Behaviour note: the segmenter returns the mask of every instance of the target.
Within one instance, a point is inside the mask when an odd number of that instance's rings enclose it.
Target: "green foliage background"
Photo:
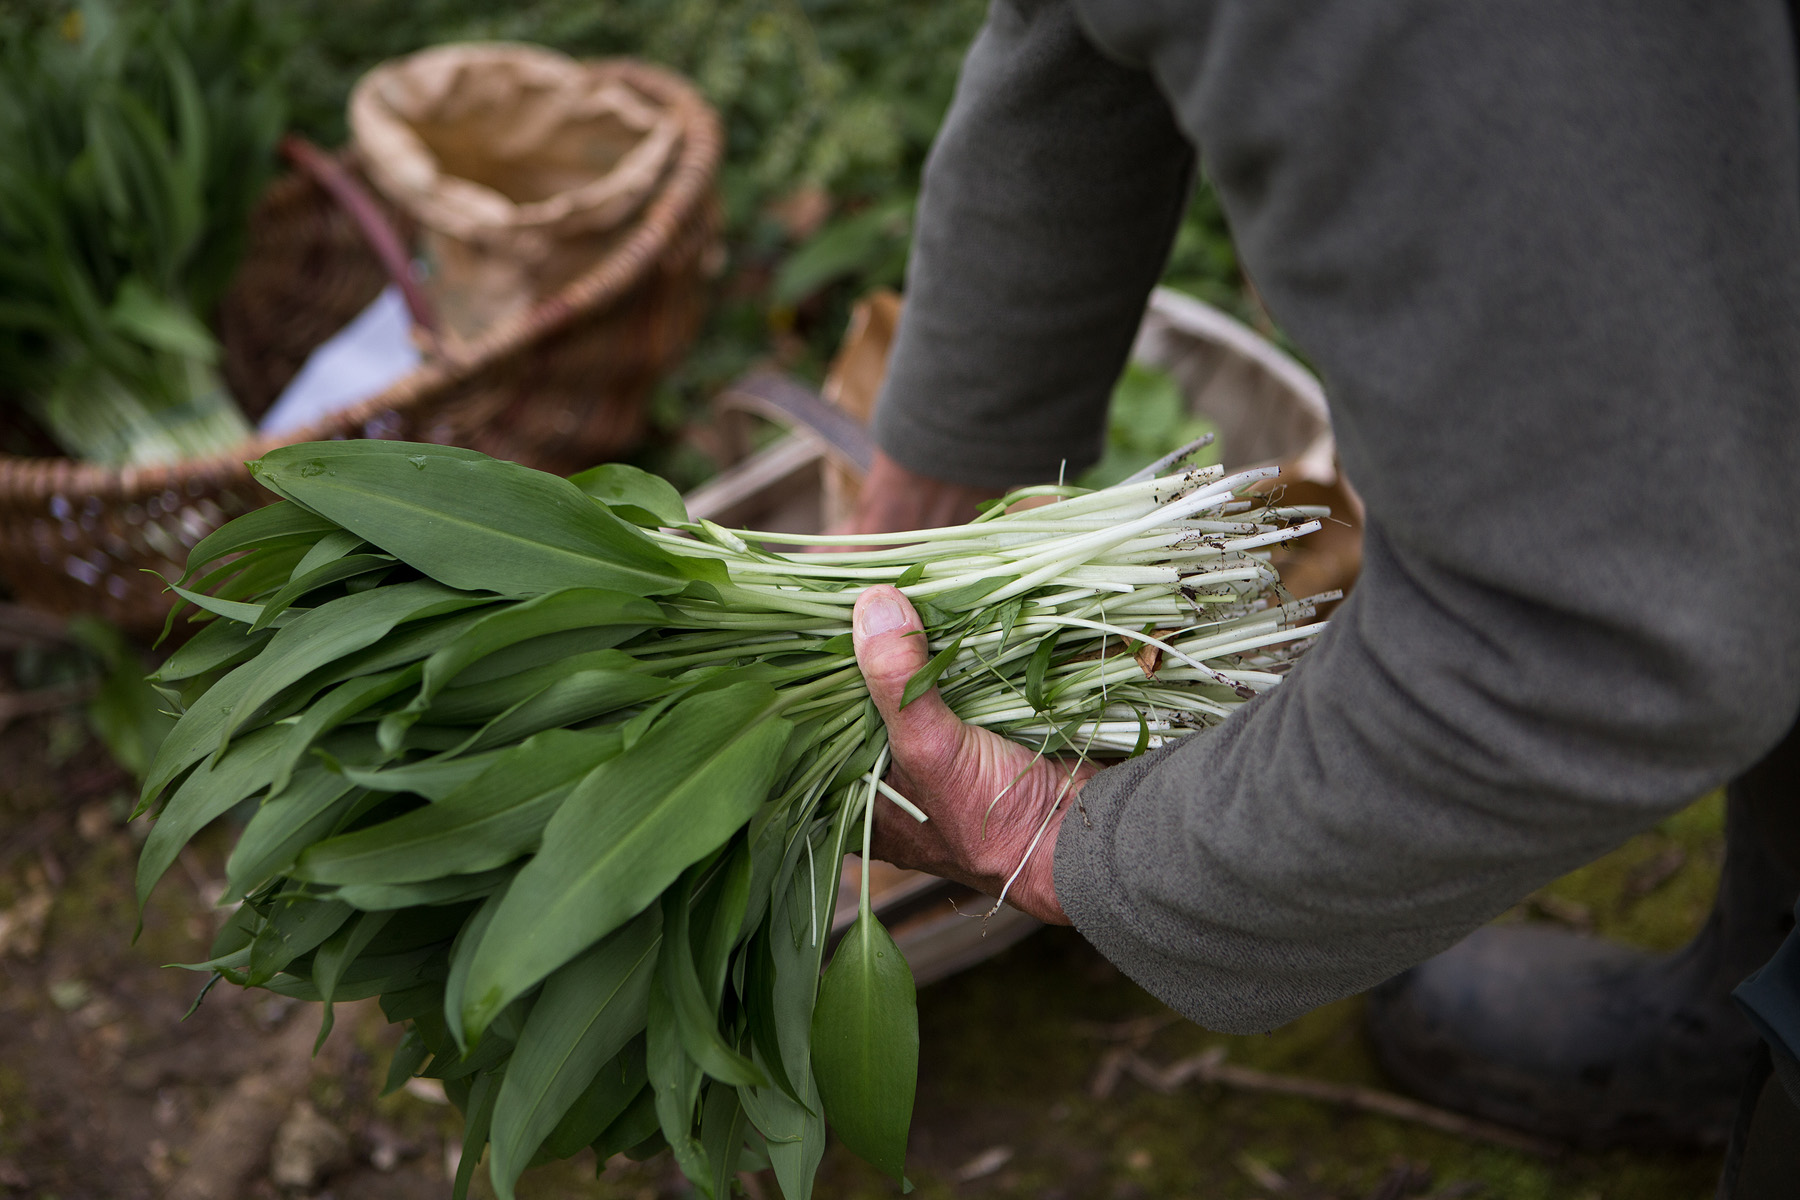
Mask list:
[[[447,40],[506,39],[541,43],[579,56],[632,55],[663,64],[693,79],[723,116],[729,141],[721,186],[728,216],[729,266],[708,328],[682,368],[666,383],[657,405],[658,424],[669,435],[720,385],[758,360],[774,358],[789,368],[817,378],[841,335],[851,302],[871,287],[901,285],[922,164],[952,94],[963,54],[985,16],[986,0],[514,0],[263,0],[262,9],[293,46],[290,101],[295,128],[328,147],[345,140],[344,103],[358,75],[382,60]],[[1219,206],[1203,186],[1195,196],[1168,266],[1168,282],[1246,317],[1254,317]],[[830,199],[829,217],[801,238],[772,211],[785,197],[816,189]],[[67,0],[0,0],[0,26],[58,19],[72,7]],[[686,485],[705,469],[665,439],[664,452],[645,462]],[[122,0],[128,6],[159,4],[159,0]]]

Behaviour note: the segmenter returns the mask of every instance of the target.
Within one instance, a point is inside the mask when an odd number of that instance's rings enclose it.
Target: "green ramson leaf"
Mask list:
[[[443,950],[413,950],[404,954],[366,954],[347,966],[337,988],[337,1000],[364,1000],[400,990],[443,975]],[[282,973],[262,985],[276,994],[294,1000],[307,1000],[317,1005],[323,998],[312,980]]]
[[[534,638],[494,652],[462,670],[451,684],[450,690],[473,687],[516,675],[535,668],[556,665],[597,649],[607,649],[616,626],[597,630],[574,630]]]
[[[273,901],[267,921],[252,944],[248,980],[252,987],[266,981],[300,956],[312,950],[334,933],[354,914],[352,908],[337,901],[302,897]]]
[[[350,718],[382,700],[415,684],[421,673],[419,666],[416,664],[391,671],[361,676],[346,681],[319,695],[289,728],[271,784],[271,795],[278,794],[286,787],[292,772],[321,738]]]
[[[625,1145],[635,1145],[656,1130],[653,1093],[647,1086],[645,1036],[640,1030],[613,1059],[601,1065],[590,1082],[543,1141],[534,1161],[571,1157],[606,1135],[607,1131],[641,1101],[648,1116],[648,1125]],[[497,1179],[497,1165],[489,1171]]]
[[[603,1164],[615,1154],[624,1153],[636,1161],[642,1161],[662,1149],[659,1117],[656,1090],[646,1084],[620,1115],[590,1143],[598,1159]],[[648,1051],[644,1056],[647,1064]]]
[[[730,1196],[748,1127],[744,1111],[738,1099],[738,1089],[715,1083],[708,1087],[702,1107],[701,1126],[701,1141],[712,1172],[710,1194],[722,1198]]]
[[[205,103],[192,66],[171,40],[160,40],[157,49],[173,102],[180,173],[186,186],[197,194],[203,189],[211,147]]]
[[[250,905],[240,904],[230,915],[216,936],[210,950],[210,957],[217,959],[248,948],[264,922],[263,915]]]
[[[1058,634],[1053,631],[1042,638],[1034,650],[1028,664],[1026,683],[1026,699],[1036,711],[1042,712],[1046,710],[1044,681],[1058,642]]]
[[[988,577],[962,587],[930,596],[927,602],[946,613],[962,613],[975,608],[979,600],[995,591],[1016,581],[1018,575]]]
[[[324,1006],[320,1031],[315,1042],[314,1053],[318,1053],[333,1028],[335,992],[346,968],[357,960],[392,916],[387,913],[360,913],[355,915],[320,945],[313,958],[312,981],[319,992]]]
[[[535,997],[527,996],[516,1001],[489,1027],[479,1045],[471,1048],[460,1058],[442,1056],[434,1062],[430,1073],[448,1083],[473,1077],[479,1072],[505,1068],[515,1047],[518,1028],[522,1025]]]
[[[341,528],[326,534],[313,544],[293,570],[290,580],[301,578],[310,572],[353,553],[368,545],[357,535]]]
[[[741,1174],[745,1172],[755,1173],[768,1170],[770,1166],[767,1141],[755,1126],[753,1120],[746,1125],[740,1149],[737,1170]],[[745,1092],[740,1088],[739,1093],[740,1103]],[[746,1119],[750,1116],[748,1107],[745,1111]]]
[[[320,689],[363,676],[417,663],[453,640],[486,615],[485,605],[473,605],[443,616],[427,617],[401,624],[369,648],[346,656],[307,681]],[[406,585],[387,585],[382,591]]]
[[[441,801],[372,826],[325,840],[307,849],[293,866],[294,878],[325,884],[394,884],[422,882],[454,874],[471,874],[499,867],[534,849],[550,819],[580,779],[620,752],[621,738],[615,731],[583,732],[551,729],[504,753],[481,775]]]
[[[398,625],[489,603],[489,599],[453,590],[428,581],[417,581],[345,596],[312,609],[281,629],[254,662],[233,673],[252,673],[252,679],[234,709],[221,724],[218,742],[221,752],[229,743],[231,736],[251,720],[280,693],[313,672],[358,651],[374,646]]]
[[[711,979],[703,981],[696,966],[689,924],[694,879],[691,868],[681,883],[664,891],[662,903],[665,938],[658,964],[659,979],[673,1006],[677,1032],[687,1053],[707,1075],[730,1085],[766,1085],[767,1079],[760,1070],[726,1043],[718,1031],[717,997],[708,995]]]
[[[689,865],[724,843],[764,801],[791,725],[768,715],[775,693],[768,685],[748,683],[688,698],[631,748],[585,778],[546,827],[541,851],[524,867],[476,955],[463,1017],[468,1032],[476,1033],[513,998],[652,903]]]
[[[466,1053],[478,1038],[463,1036],[459,1019],[468,973],[474,954],[509,888],[510,883],[485,899],[456,935],[449,956],[449,969],[440,1003],[442,1018],[461,1050]],[[443,1064],[434,1064],[434,1073],[447,1079],[447,1073],[436,1069]],[[498,1016],[490,1025],[497,1027],[500,1023]]]
[[[247,603],[188,589],[179,585],[170,585],[169,589],[182,599],[213,615],[254,627],[263,615],[263,605]],[[285,626],[301,614],[295,613],[268,623]]]
[[[827,1143],[824,1112],[812,1065],[812,1028],[828,926],[838,888],[839,867],[860,807],[848,803],[839,808],[828,836],[813,857],[813,871],[796,870],[780,910],[771,916],[770,948],[775,964],[773,1016],[782,1057],[789,1078],[801,1082],[800,1104],[774,1089],[755,1092],[757,1126],[769,1141],[768,1154],[786,1200],[811,1200],[815,1175]],[[789,928],[802,930],[801,936],[789,935]]]
[[[679,492],[661,477],[623,463],[606,463],[571,476],[569,481],[586,494],[602,502],[617,515],[635,524],[652,527],[687,525],[689,517]]]
[[[999,619],[1001,638],[996,653],[1002,653],[1006,650],[1017,622],[1023,611],[1025,601],[1024,597],[1018,597],[1002,606]]]
[[[789,1078],[781,1054],[779,1034],[775,1019],[776,1005],[774,988],[776,973],[770,943],[771,931],[766,925],[753,939],[748,949],[745,992],[743,1005],[754,1051],[753,1060],[769,1078],[774,1087],[796,1103],[800,1103],[799,1093]],[[764,1122],[757,1121],[759,1129]]]
[[[574,691],[587,691],[587,685],[568,685],[570,678],[590,672],[632,676],[644,681],[642,686],[619,681],[623,689],[620,704],[634,703],[641,696],[654,696],[666,685],[655,676],[648,674],[637,658],[617,650],[603,649],[575,653],[555,662],[480,683],[447,687],[435,695],[418,719],[441,725],[484,724],[510,712],[520,711],[522,705],[562,684],[556,695],[565,696]],[[598,690],[592,703],[600,703]],[[591,680],[597,689],[600,681]]]
[[[391,1059],[387,1076],[381,1095],[386,1096],[397,1091],[423,1067],[431,1053],[416,1029],[408,1029]]]
[[[483,900],[508,883],[516,872],[516,868],[508,866],[472,875],[455,875],[422,883],[397,885],[380,884],[343,886],[332,891],[332,896],[364,912],[386,912],[436,906],[451,906],[470,901]]]
[[[251,624],[251,632],[260,632],[287,611],[295,601],[318,589],[378,571],[394,568],[394,559],[384,555],[364,554],[335,558],[293,579],[262,604],[260,613]]]
[[[918,1033],[914,983],[909,967],[891,936],[871,914],[864,913],[845,935],[821,981],[813,1028],[813,1067],[829,1123],[845,1146],[885,1173],[902,1179],[916,1082],[918,1054]]]
[[[551,975],[525,1024],[495,1106],[490,1177],[501,1200],[511,1200],[514,1184],[533,1154],[571,1108],[598,1081],[599,1072],[642,1030],[661,937],[659,913],[653,907]],[[569,1152],[591,1141],[634,1099],[644,1083],[641,1051],[636,1079],[624,1071],[606,1096],[617,1102],[608,1112],[603,1104],[588,1116],[596,1124]]]
[[[254,549],[234,557],[191,581],[193,591],[208,594],[219,600],[244,601],[273,590],[290,577],[294,567],[309,551],[303,543]],[[173,629],[175,621],[190,605],[185,599],[179,599],[171,607],[164,626],[163,636]]]
[[[501,1072],[493,1071],[480,1074],[476,1078],[467,1103],[464,1107],[465,1128],[462,1156],[453,1186],[452,1200],[465,1200],[476,1168],[482,1157],[482,1150],[487,1140],[495,1102],[501,1082]]]
[[[704,1191],[710,1193],[711,1175],[703,1148],[693,1132],[703,1075],[700,1067],[685,1052],[677,1027],[673,1004],[658,974],[652,981],[646,1015],[647,1071],[654,1094],[654,1108],[662,1134],[686,1177]]]
[[[732,951],[738,942],[749,906],[753,859],[744,840],[739,840],[732,845],[714,882],[709,887],[705,907],[690,913],[694,921],[691,940],[697,977],[709,1006],[716,1010],[720,1003]]]
[[[140,910],[154,887],[187,842],[206,825],[269,784],[284,731],[269,727],[246,735],[230,753],[197,768],[177,790],[150,831],[139,858],[136,888]],[[165,751],[182,730],[180,722],[164,742]]]
[[[671,558],[635,528],[592,501],[567,480],[510,463],[427,444],[344,441],[281,447],[251,465],[255,476],[274,491],[323,514],[430,577],[453,587],[522,597],[570,588],[603,588],[643,596],[676,593],[686,586],[699,560]]]
[[[428,979],[414,981],[385,991],[380,998],[380,1007],[391,1023],[409,1020],[414,1020],[433,1056],[454,1058],[459,1052],[442,1019],[444,985],[448,970],[447,956],[439,956],[445,959],[437,965],[443,968]],[[437,1077],[440,1064],[434,1062],[421,1074]],[[399,913],[392,918],[397,922],[411,914]]]
[[[441,801],[483,773],[506,751],[496,750],[457,758],[443,759],[432,758],[405,765],[374,770],[341,764],[336,768],[358,786],[387,793],[411,792],[433,801]]]
[[[943,649],[909,679],[903,693],[901,707],[905,707],[935,686],[939,678],[952,663],[961,647],[963,638],[959,635],[951,644]]]
[[[461,621],[477,619],[471,614],[447,618],[440,624],[423,619],[441,604],[454,608],[482,602],[477,598],[454,600],[433,598],[455,595],[428,583],[399,585],[345,598],[309,611],[308,640],[289,647],[279,671],[296,679],[306,677],[310,686],[323,689],[354,675],[383,671],[430,653],[456,632]],[[200,760],[219,752],[228,728],[239,727],[265,702],[246,707],[253,693],[266,692],[272,679],[267,647],[262,655],[230,672],[196,699],[163,741],[141,792],[137,815],[149,810],[169,784]],[[316,659],[329,657],[333,649],[359,643],[370,648],[339,659],[334,669],[312,674]],[[394,629],[402,620],[420,620],[419,627]],[[345,617],[343,628],[332,628],[334,613]],[[375,602],[382,595],[394,595],[394,601]],[[287,626],[276,637],[290,635],[294,626]],[[305,698],[283,700],[297,707]]]
[[[480,750],[513,742],[537,732],[586,720],[664,695],[679,685],[637,671],[581,670],[568,675],[494,719],[471,740],[471,749]]]
[[[284,872],[305,847],[330,833],[352,810],[365,809],[377,798],[354,788],[349,781],[317,765],[294,776],[292,786],[264,802],[240,835],[227,863],[228,899],[240,896]]]
[[[611,637],[595,637],[593,649],[624,640],[664,620],[658,605],[634,595],[601,589],[573,588],[546,594],[496,610],[426,660],[422,685],[414,710],[423,710],[432,698],[464,670],[495,652],[538,637],[578,630],[607,630]]]
[[[239,663],[259,652],[273,634],[271,630],[250,634],[246,625],[232,621],[216,620],[205,625],[186,643],[173,652],[149,678],[160,683],[175,682],[195,677]]]
[[[234,519],[200,540],[190,551],[183,580],[190,578],[202,567],[227,556],[249,550],[280,545],[314,545],[322,538],[338,530],[337,524],[297,504],[280,501]]]

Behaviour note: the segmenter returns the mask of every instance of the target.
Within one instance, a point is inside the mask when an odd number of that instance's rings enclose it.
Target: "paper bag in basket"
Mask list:
[[[348,114],[357,152],[374,185],[419,223],[430,274],[428,284],[445,330],[464,341],[550,295],[594,264],[619,239],[660,185],[676,157],[681,135],[678,115],[628,83],[605,61],[583,62],[540,48],[503,42],[444,45],[384,64],[366,74],[353,91]]]

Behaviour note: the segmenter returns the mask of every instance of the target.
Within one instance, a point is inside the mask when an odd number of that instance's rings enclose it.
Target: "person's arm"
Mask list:
[[[1088,0],[1086,25],[1115,54],[1147,63],[1202,148],[1244,260],[1274,316],[1324,374],[1343,460],[1368,505],[1365,565],[1356,591],[1291,677],[1224,725],[1094,776],[1056,842],[1053,889],[1058,905],[1109,959],[1187,1016],[1228,1032],[1265,1029],[1431,956],[1546,881],[1596,856],[1755,761],[1792,724],[1800,702],[1800,559],[1794,534],[1800,503],[1800,185],[1793,31],[1779,1],[1443,4],[1432,0],[1202,3],[1181,8]],[[949,786],[923,806],[986,804]]]
[[[955,98],[927,164],[897,341],[874,423],[877,440],[892,464],[912,477],[872,479],[865,507],[888,505],[887,528],[904,519],[910,493],[934,497],[931,481],[990,494],[1011,485],[1054,480],[1065,465],[1070,476],[1095,461],[1102,450],[1107,402],[1185,207],[1194,156],[1148,73],[1106,60],[1081,32],[1064,0],[994,0],[987,22],[967,56]]]
[[[1247,266],[1275,317],[1324,374],[1343,462],[1368,505],[1363,577],[1322,642],[1285,683],[1218,730],[1101,774],[1083,792],[1091,823],[1066,821],[1057,850],[1056,892],[1075,924],[1112,960],[1183,1011],[1223,1030],[1263,1029],[1430,956],[1548,880],[1598,855],[1752,763],[1789,727],[1800,704],[1800,555],[1794,536],[1800,493],[1800,166],[1793,30],[1780,0],[1569,4],[1548,0],[1460,5],[1410,0],[1200,5],[1182,27],[1145,21],[1149,5],[1093,0],[1083,10],[1114,51],[1147,60],[1202,148]]]

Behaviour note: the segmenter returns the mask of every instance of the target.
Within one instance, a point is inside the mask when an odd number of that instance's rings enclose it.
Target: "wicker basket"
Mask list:
[[[612,64],[630,83],[683,113],[682,150],[664,187],[618,245],[585,274],[523,315],[497,324],[450,359],[433,358],[392,386],[330,420],[279,438],[253,440],[229,455],[147,468],[110,467],[58,458],[0,456],[0,575],[23,604],[61,614],[94,613],[141,635],[160,628],[170,600],[160,576],[179,575],[188,547],[224,521],[274,498],[253,482],[243,462],[287,442],[350,437],[394,438],[459,445],[563,474],[629,452],[645,436],[648,393],[696,332],[719,256],[720,215],[713,187],[723,142],[715,113],[684,80],[653,67],[622,60]],[[314,180],[295,173],[273,184],[252,219],[249,249],[219,321],[227,383],[252,420],[265,411],[315,348],[361,312],[388,280],[357,225]]]

